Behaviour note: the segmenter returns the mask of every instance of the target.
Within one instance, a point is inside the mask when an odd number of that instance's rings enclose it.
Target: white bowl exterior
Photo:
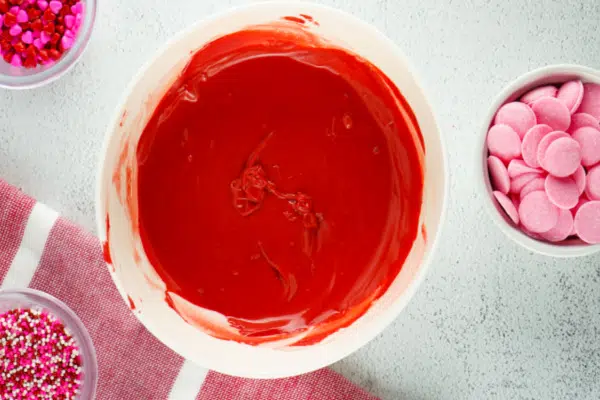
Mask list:
[[[534,239],[524,233],[511,222],[494,198],[487,165],[488,152],[486,144],[487,134],[497,110],[506,102],[514,101],[530,90],[541,85],[562,83],[574,79],[580,79],[584,82],[592,82],[600,84],[600,72],[590,68],[581,66],[564,64],[548,66],[534,70],[520,77],[503,89],[492,104],[489,111],[484,120],[483,125],[476,148],[476,168],[477,174],[475,180],[485,208],[494,222],[504,234],[520,245],[534,252],[548,256],[564,258],[586,256],[600,251],[600,245],[590,245],[578,240],[571,240],[564,243],[553,244]]]
[[[123,297],[130,296],[136,304],[136,316],[153,334],[174,351],[202,366],[232,375],[256,378],[272,378],[290,376],[312,371],[330,364],[350,354],[380,333],[406,305],[424,276],[443,220],[447,193],[447,169],[444,149],[432,110],[400,50],[379,31],[351,16],[331,8],[308,3],[276,2],[257,4],[235,9],[198,24],[178,36],[136,77],[106,134],[97,189],[97,217],[99,236],[106,241],[106,214],[110,216],[110,249],[115,268],[111,274]],[[418,120],[425,142],[425,190],[421,221],[426,227],[426,235],[419,229],[419,236],[403,268],[387,292],[360,318],[348,327],[333,334],[321,342],[310,346],[292,347],[254,346],[216,339],[184,322],[164,301],[164,286],[148,262],[141,242],[132,230],[132,220],[138,220],[119,202],[124,193],[118,194],[111,180],[123,146],[129,146],[128,164],[136,177],[135,149],[137,141],[158,102],[184,66],[193,52],[215,38],[252,25],[276,21],[285,16],[297,16],[301,14],[311,15],[319,24],[310,28],[334,44],[348,49],[364,57],[380,68],[397,86],[410,104]],[[134,183],[131,188],[135,200],[137,187]],[[125,178],[123,168],[119,172]]]

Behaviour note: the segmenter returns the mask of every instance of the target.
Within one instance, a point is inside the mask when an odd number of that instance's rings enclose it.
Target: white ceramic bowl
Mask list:
[[[135,77],[107,132],[101,156],[97,190],[97,219],[100,238],[105,241],[108,234],[113,265],[111,274],[124,299],[129,295],[136,305],[135,315],[163,343],[184,357],[201,365],[220,372],[243,377],[272,378],[301,374],[329,365],[350,354],[379,334],[404,308],[422,280],[433,251],[443,218],[447,194],[447,169],[443,146],[431,107],[401,51],[381,33],[369,25],[343,12],[316,4],[293,2],[272,2],[255,4],[235,9],[198,23],[175,38]],[[421,232],[402,270],[385,294],[361,317],[348,327],[333,334],[321,342],[310,346],[295,347],[281,344],[254,346],[216,339],[187,324],[165,303],[164,286],[149,263],[138,235],[133,232],[137,221],[135,148],[140,135],[161,97],[188,61],[190,54],[215,38],[253,25],[274,22],[285,16],[296,16],[307,13],[320,23],[308,28],[336,45],[349,49],[374,63],[393,81],[408,101],[416,115],[423,134],[426,148],[425,194],[421,221],[427,229]],[[114,179],[125,181],[122,192],[116,192]],[[135,203],[130,207],[123,206],[128,203],[127,196]],[[110,229],[107,233],[107,214],[110,220]]]
[[[511,239],[527,249],[545,255],[555,257],[577,257],[589,255],[600,251],[600,245],[590,245],[578,240],[570,240],[556,244],[534,239],[522,232],[507,216],[493,197],[487,164],[488,151],[486,144],[487,134],[497,110],[505,103],[516,100],[528,91],[536,87],[547,84],[557,84],[574,79],[580,79],[584,82],[592,82],[600,84],[600,72],[590,68],[576,65],[563,64],[548,66],[524,74],[502,90],[492,104],[483,122],[477,143],[476,152],[476,175],[475,180],[485,208],[495,224],[505,234]]]

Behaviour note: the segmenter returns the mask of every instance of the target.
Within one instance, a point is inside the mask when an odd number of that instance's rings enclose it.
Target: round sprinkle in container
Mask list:
[[[495,223],[507,236],[527,249],[546,255],[558,257],[575,257],[600,252],[600,72],[586,67],[571,65],[557,65],[542,68],[523,75],[502,91],[492,105],[481,130],[476,154],[477,170],[476,182],[482,194],[484,205]]]
[[[80,320],[65,304],[45,293],[29,289],[0,291],[0,399],[10,399],[14,400],[37,399],[67,400],[94,399],[97,380],[97,361],[91,338]]]
[[[0,87],[15,89],[33,88],[53,81],[68,71],[76,62],[83,52],[90,38],[95,19],[97,5],[96,0],[0,0]]]

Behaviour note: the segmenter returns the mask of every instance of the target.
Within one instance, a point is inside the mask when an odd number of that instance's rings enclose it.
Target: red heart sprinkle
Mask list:
[[[15,53],[14,50],[9,50],[11,51],[6,52],[3,57],[6,62],[10,63]]]
[[[51,37],[50,43],[55,44],[57,44],[61,38],[60,34],[58,33],[54,33]]]
[[[47,8],[45,12],[43,14],[43,19],[46,21],[54,21],[56,17],[54,13],[49,9],[51,8]]]
[[[41,20],[39,19],[37,19],[31,23],[31,27],[35,32],[39,32],[42,31],[43,27],[43,24]]]
[[[55,49],[50,49],[48,52],[49,56],[53,59],[56,60],[61,57],[61,53]]]
[[[52,22],[51,22],[44,26],[43,31],[50,35],[52,35],[55,31],[55,24]]]
[[[8,27],[11,27],[17,23],[17,19],[15,15],[9,12],[7,12],[4,16],[4,25]]]
[[[23,53],[24,52],[26,48],[24,43],[22,42],[17,42],[13,47],[15,51],[19,54]]]
[[[37,61],[35,57],[36,56],[27,56],[23,62],[23,66],[26,68],[35,68],[37,65]]]
[[[26,50],[25,53],[27,57],[35,57],[37,54],[37,48],[33,45],[29,45]]]

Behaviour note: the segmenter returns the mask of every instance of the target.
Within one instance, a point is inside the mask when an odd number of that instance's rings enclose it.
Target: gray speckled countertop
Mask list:
[[[576,260],[556,260],[532,254],[506,239],[493,225],[478,202],[472,181],[472,156],[474,140],[491,100],[505,84],[528,70],[548,64],[568,62],[600,68],[600,1],[594,0],[331,0],[323,2],[344,9],[377,26],[401,47],[419,72],[446,139],[451,169],[451,197],[447,222],[428,277],[408,307],[385,332],[363,349],[334,366],[336,370],[384,399],[600,399],[600,255]],[[90,46],[79,64],[66,76],[41,90],[17,92],[0,91],[0,176],[89,229],[94,230],[94,183],[97,158],[105,127],[133,74],[173,33],[214,12],[245,1],[148,0],[140,1],[100,0],[100,14]]]

